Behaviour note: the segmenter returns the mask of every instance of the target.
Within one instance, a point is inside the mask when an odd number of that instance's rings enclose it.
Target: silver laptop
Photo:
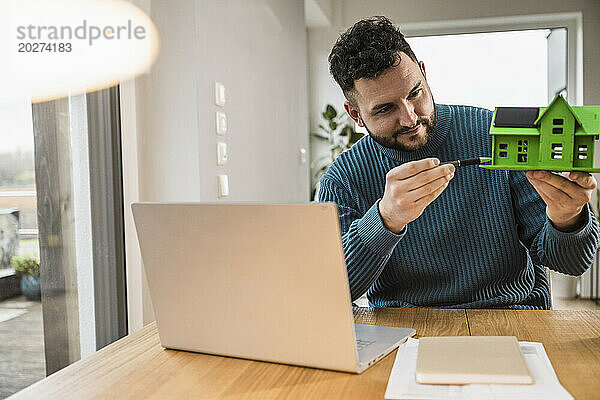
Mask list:
[[[416,332],[412,329],[354,324],[348,281],[342,246],[336,205],[329,203],[282,205],[172,203],[134,203],[132,208],[162,346],[168,348],[356,373],[360,373],[386,355]]]

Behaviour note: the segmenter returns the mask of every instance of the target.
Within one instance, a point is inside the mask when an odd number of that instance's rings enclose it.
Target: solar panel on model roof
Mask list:
[[[494,122],[494,127],[516,127],[529,128],[536,127],[534,123],[539,114],[539,108],[535,107],[497,107],[496,112],[496,116]]]

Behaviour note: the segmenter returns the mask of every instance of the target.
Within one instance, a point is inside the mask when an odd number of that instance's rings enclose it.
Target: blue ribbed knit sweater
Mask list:
[[[475,166],[459,167],[445,191],[425,209],[422,215],[412,222],[398,235],[384,227],[377,206],[384,193],[386,172],[406,162],[433,156],[445,161],[492,155],[492,141],[489,132],[492,111],[466,106],[436,105],[438,121],[432,138],[422,149],[411,152],[402,152],[382,146],[367,136],[337,158],[320,182],[319,202],[334,202],[338,205],[343,245],[353,301],[366,292],[371,306],[485,308],[521,308],[550,309],[550,296],[544,266],[566,274],[579,275],[591,265],[599,240],[599,225],[586,204],[584,225],[575,232],[565,233],[556,229],[545,215],[545,204],[521,171],[488,170]]]

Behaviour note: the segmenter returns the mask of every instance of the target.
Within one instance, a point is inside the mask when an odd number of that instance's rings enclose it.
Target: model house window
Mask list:
[[[563,128],[562,126],[564,122],[564,119],[560,118],[557,118],[553,119],[553,134],[562,134],[563,132]]]
[[[587,153],[588,148],[587,145],[579,145],[578,148],[578,159],[583,160],[587,159],[588,158]]]
[[[522,153],[527,153],[527,149],[528,141],[526,140],[519,140],[518,143],[518,151],[519,153],[524,152]]]
[[[517,162],[523,163],[527,163],[527,150],[528,140],[520,140],[518,141]]]
[[[551,154],[551,158],[554,159],[562,159],[563,144],[561,143],[552,143],[552,148],[553,152]]]
[[[498,146],[499,150],[501,150],[499,153],[499,157],[501,157],[506,158],[508,155],[507,148],[508,150],[508,144],[506,143],[499,143]]]

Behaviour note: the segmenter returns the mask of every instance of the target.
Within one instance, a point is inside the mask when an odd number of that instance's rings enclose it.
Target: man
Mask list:
[[[330,71],[346,96],[345,109],[357,124],[366,128],[369,134],[349,150],[339,156],[320,181],[319,201],[332,201],[338,205],[352,301],[366,292],[371,305],[401,307],[510,308],[549,309],[551,302],[544,266],[566,274],[579,275],[589,268],[598,245],[600,228],[587,203],[597,183],[589,173],[575,172],[562,176],[545,171],[499,171],[470,166],[457,169],[439,162],[491,155],[492,141],[488,132],[493,112],[481,108],[436,104],[426,80],[425,64],[418,61],[401,33],[384,16],[358,21],[338,39],[329,57]]]

